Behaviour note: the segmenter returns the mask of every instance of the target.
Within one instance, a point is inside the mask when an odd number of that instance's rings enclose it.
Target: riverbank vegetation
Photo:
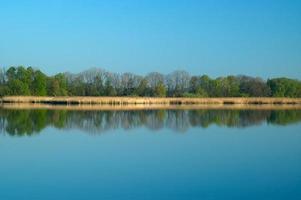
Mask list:
[[[213,79],[206,75],[192,76],[187,71],[178,71],[165,75],[155,72],[142,76],[130,73],[123,73],[121,74],[108,72],[104,70],[95,68],[77,74],[67,73],[59,73],[53,76],[49,76],[39,70],[29,67],[27,68],[20,66],[1,70],[0,75],[0,96],[124,96],[157,97],[290,97],[297,98],[301,97],[301,81],[287,78],[276,78],[265,80],[257,77],[243,76],[245,75],[220,77]]]

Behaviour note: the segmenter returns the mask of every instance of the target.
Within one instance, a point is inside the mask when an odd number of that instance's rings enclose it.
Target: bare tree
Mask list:
[[[148,82],[150,88],[153,89],[160,83],[164,83],[164,75],[160,73],[156,72],[152,72],[148,74],[147,73],[146,79]]]

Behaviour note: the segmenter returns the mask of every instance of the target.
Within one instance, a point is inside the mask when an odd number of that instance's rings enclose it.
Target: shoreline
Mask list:
[[[138,110],[161,109],[301,109],[301,98],[247,98],[165,98],[143,97],[46,97],[24,96],[7,96],[1,98],[1,108],[8,109],[43,109],[41,108],[52,109],[100,110]]]
[[[51,97],[45,96],[41,97],[35,96],[5,96],[1,98],[1,103],[31,103],[33,104],[38,103],[42,104],[67,105],[75,104],[74,105],[80,104],[111,105],[125,105],[129,104],[138,105],[136,104],[145,105],[149,105],[153,104],[158,105],[183,105],[206,104],[301,104],[301,98],[285,98],[263,97],[232,97],[210,98],[195,98],[173,97],[164,97],[160,98],[156,97],[86,97],[88,96],[82,97],[65,97],[67,96],[59,97]]]
[[[151,110],[301,110],[301,104],[209,104],[187,105],[163,105],[165,104],[157,105],[152,104],[146,105],[141,104],[135,105],[129,105],[131,104],[125,105],[93,105],[85,104],[73,105],[75,104],[69,105],[64,105],[60,104],[58,105],[48,104],[34,103],[36,104],[30,103],[5,103],[0,105],[0,109],[17,110],[28,110],[33,109],[40,110],[38,109],[57,110],[63,110],[86,111],[128,111]]]

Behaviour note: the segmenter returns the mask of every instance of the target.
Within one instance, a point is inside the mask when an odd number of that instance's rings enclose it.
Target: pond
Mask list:
[[[45,109],[0,109],[0,199],[301,199],[301,109],[186,109],[114,110],[74,110],[61,108]]]

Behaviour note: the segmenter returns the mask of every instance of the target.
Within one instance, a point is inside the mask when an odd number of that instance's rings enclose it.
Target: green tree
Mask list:
[[[32,76],[31,72],[33,71],[25,69],[23,66],[19,66],[17,69],[16,75],[16,79],[17,79],[23,82],[23,83],[28,85],[29,87],[31,84],[32,80]]]
[[[197,87],[194,94],[196,94],[197,97],[208,97],[208,93],[200,86],[197,86]]]
[[[70,83],[69,82],[67,87],[68,89],[69,95],[74,96],[85,96],[85,84],[84,84],[82,79],[79,77],[74,78]]]
[[[139,84],[135,91],[135,93],[139,96],[148,96],[149,92],[148,83],[147,79],[142,79]]]
[[[16,68],[14,67],[10,67],[6,72],[6,76],[9,82],[10,81],[16,79]]]
[[[117,93],[116,89],[112,86],[111,81],[107,80],[105,84],[105,95],[108,96],[116,96],[117,94]]]
[[[47,78],[45,74],[44,75],[41,71],[37,70],[39,71],[34,72],[34,79],[32,83],[32,94],[38,96],[45,96],[47,95],[46,82],[46,78]]]
[[[270,87],[271,91],[273,97],[301,97],[301,83],[300,81],[286,78],[274,78],[276,79],[271,79],[267,81],[268,86]]]
[[[154,95],[157,97],[166,97],[166,89],[163,83],[161,81],[159,84],[158,82],[158,86],[157,84],[155,88]]]
[[[270,87],[267,85],[265,81],[264,81],[260,78],[256,78],[245,76],[240,76],[238,77],[239,81],[240,93],[241,96],[252,97],[265,97],[270,96],[271,90],[270,92]]]
[[[54,78],[50,78],[48,79],[47,88],[47,94],[50,96],[60,96],[61,92],[60,94],[60,85],[58,80]]]
[[[32,82],[31,75],[23,66],[20,66],[16,68],[15,67],[11,67],[7,70],[6,74],[8,82],[7,80],[7,84],[8,86],[7,89],[7,93],[11,95],[29,95],[31,94],[30,90],[31,80]]]
[[[213,93],[214,93],[213,88],[215,84],[214,85],[214,80],[210,79],[210,77],[206,75],[202,75],[204,76],[201,76],[199,80],[199,84],[200,86],[207,95],[208,96],[214,96]]]
[[[24,83],[18,79],[12,79],[14,80],[10,80],[8,84],[9,86],[8,88],[10,96],[11,95],[30,95],[30,91],[28,85],[25,83]]]
[[[237,79],[233,76],[230,76],[226,77],[220,77],[214,80],[212,85],[210,87],[211,92],[211,96],[218,97],[236,97],[240,95],[239,92],[239,83]]]

